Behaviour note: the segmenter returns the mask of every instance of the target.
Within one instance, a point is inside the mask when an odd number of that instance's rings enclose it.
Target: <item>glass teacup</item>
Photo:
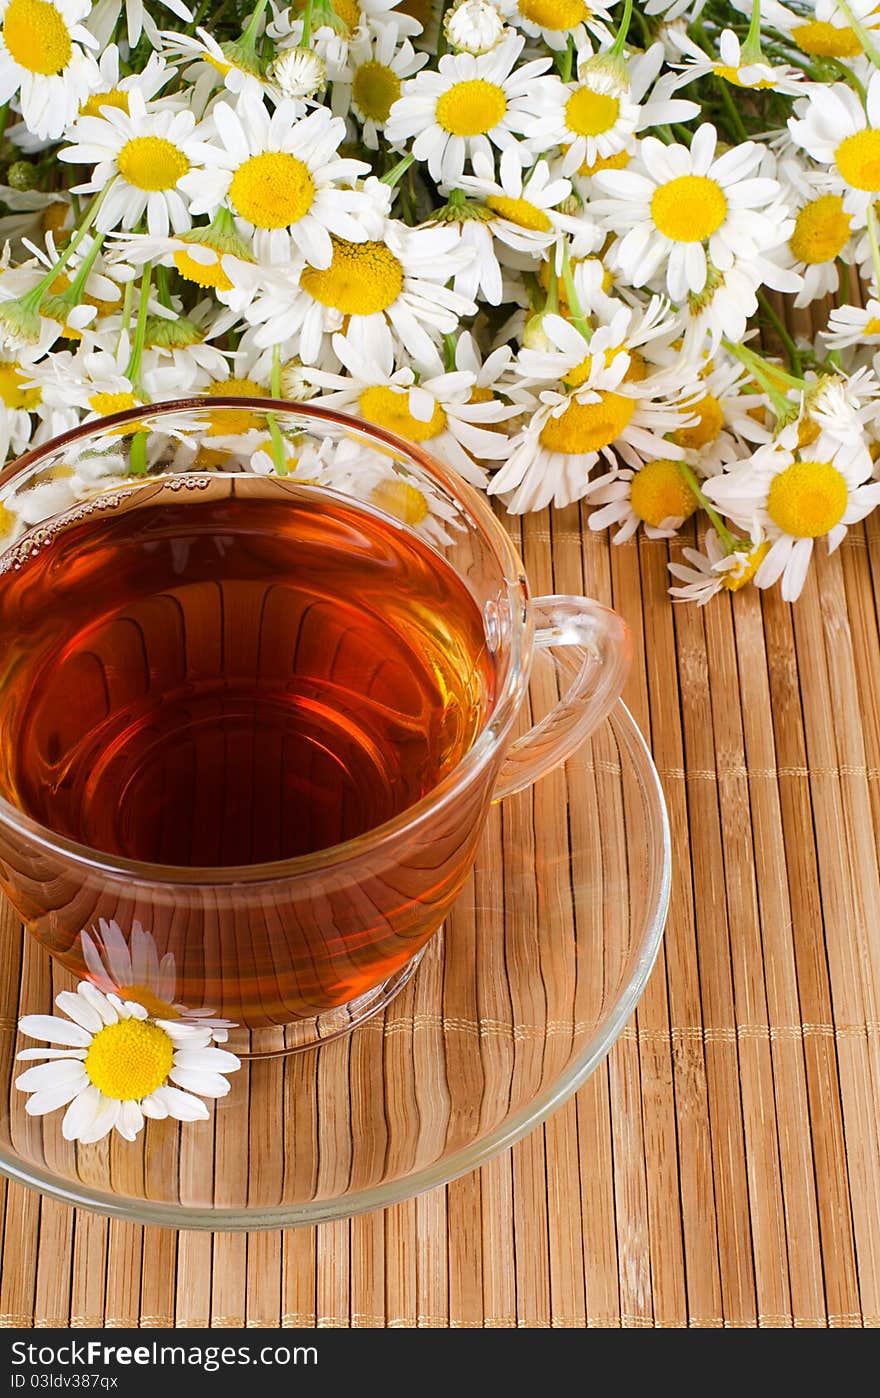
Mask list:
[[[286,1026],[251,1042],[255,1052],[278,1052],[344,1032],[384,1006],[410,976],[468,876],[490,804],[532,783],[568,756],[602,720],[620,695],[631,651],[627,628],[617,615],[581,596],[529,597],[522,563],[505,531],[479,494],[418,448],[339,413],[272,400],[215,398],[179,401],[128,411],[73,430],[23,457],[0,474],[0,504],[6,536],[0,555],[0,692],[0,885],[40,944],[69,969],[165,1015],[198,1009],[256,1031]],[[564,682],[562,699],[524,735],[513,739],[536,647],[549,650]],[[404,652],[413,615],[420,678],[412,682]],[[406,618],[389,640],[385,627],[406,603]]]

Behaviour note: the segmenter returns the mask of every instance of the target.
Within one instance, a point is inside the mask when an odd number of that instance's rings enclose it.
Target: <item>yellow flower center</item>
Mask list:
[[[232,290],[233,284],[223,269],[219,256],[216,261],[207,264],[195,260],[190,253],[183,249],[173,252],[173,261],[177,269],[184,278],[202,287],[209,287],[224,291]]]
[[[3,35],[7,49],[15,63],[30,72],[42,76],[56,75],[63,70],[71,58],[72,44],[65,20],[55,5],[45,0],[10,0],[3,23]]]
[[[377,507],[407,525],[412,526],[420,524],[428,515],[428,504],[423,493],[415,486],[399,478],[391,478],[380,482],[371,491],[370,500]]]
[[[626,168],[631,158],[630,153],[624,150],[606,157],[599,157],[591,163],[584,161],[580,168],[579,173],[584,176],[589,177],[602,170],[617,170]]]
[[[391,68],[376,61],[370,61],[358,67],[354,74],[352,85],[352,100],[366,118],[379,122],[385,122],[389,115],[391,106],[401,94],[401,81]]]
[[[807,415],[799,421],[798,426],[797,443],[799,448],[803,448],[810,445],[817,440],[820,435],[821,431],[820,425],[812,418]]]
[[[861,43],[851,29],[837,27],[828,22],[813,21],[795,27],[791,32],[794,43],[803,52],[814,56],[832,58],[848,58],[857,56],[862,50]]]
[[[150,988],[135,984],[135,985],[119,987],[117,994],[125,1001],[133,1001],[143,1006],[151,1017],[157,1019],[173,1020],[179,1018],[179,1013],[175,1006],[158,998]]]
[[[568,129],[580,136],[599,136],[612,128],[619,114],[620,104],[616,97],[595,91],[586,85],[575,91],[567,100],[565,109],[566,123]]]
[[[117,163],[120,174],[128,184],[145,192],[154,192],[173,188],[188,171],[191,166],[186,156],[169,141],[161,137],[149,136],[132,138],[120,150]]]
[[[26,389],[21,387],[27,376],[17,363],[0,363],[0,399],[9,409],[29,411],[40,404],[42,397],[40,388],[30,388]]]
[[[507,101],[504,91],[500,86],[482,79],[476,79],[457,83],[439,97],[436,108],[436,120],[443,129],[456,136],[470,137],[487,133],[501,121],[507,111]]]
[[[225,408],[209,414],[209,425],[206,436],[231,435],[242,435],[261,426],[262,422],[259,414],[243,409]],[[266,398],[270,395],[265,388],[250,378],[231,378],[211,384],[205,391],[208,397],[235,397]]]
[[[132,1018],[106,1026],[95,1035],[84,1062],[85,1071],[91,1082],[105,1097],[123,1101],[140,1101],[165,1082],[172,1067],[174,1049],[172,1040],[164,1030],[149,1022]]]
[[[880,320],[876,317],[872,317],[865,325],[863,333],[865,337],[880,335]]]
[[[715,74],[735,86],[751,90],[766,89],[771,89],[774,85],[773,81],[768,79],[762,79],[752,83],[746,83],[740,78],[738,69],[730,65],[714,64],[713,69]]]
[[[696,415],[698,420],[694,424],[678,429],[671,434],[671,440],[677,445],[687,449],[699,449],[717,440],[724,424],[723,410],[717,398],[711,394],[706,394],[703,398],[688,407],[687,412],[691,415]]]
[[[99,392],[89,398],[89,407],[100,416],[105,416],[138,406],[138,401],[131,392]]]
[[[630,365],[624,377],[624,381],[635,383],[642,382],[646,378],[648,370],[646,361],[644,357],[638,350],[631,349],[627,352],[630,354]]]
[[[528,200],[493,195],[486,198],[487,206],[500,217],[528,230],[546,232],[551,231],[552,223],[546,213]]]
[[[446,415],[439,403],[435,403],[430,420],[426,422],[415,418],[409,410],[408,393],[383,385],[367,387],[360,396],[359,409],[362,417],[369,422],[414,442],[418,443],[430,440],[442,433],[446,426]]]
[[[594,359],[593,355],[587,354],[580,362],[569,370],[562,376],[562,380],[567,386],[577,388],[584,384],[588,379],[592,370]],[[610,367],[613,362],[620,354],[626,352],[620,347],[605,349],[603,359],[605,368]]]
[[[736,592],[752,580],[770,548],[769,539],[749,550],[742,562],[719,574],[721,587],[730,592]]]
[[[554,32],[563,32],[573,29],[589,17],[592,11],[583,0],[520,0],[519,9],[522,16],[542,29]]]
[[[707,176],[685,175],[658,187],[651,200],[651,211],[654,223],[662,234],[674,242],[689,243],[702,241],[716,232],[727,216],[727,200],[719,185]]]
[[[354,243],[332,236],[333,255],[330,267],[322,270],[307,266],[301,274],[300,284],[305,291],[321,304],[334,309],[345,315],[371,315],[385,310],[393,304],[403,290],[404,274],[402,264],[383,241]]]
[[[117,87],[106,92],[100,92],[92,95],[80,106],[80,116],[101,117],[102,108],[111,107],[129,114],[129,98],[127,92]]]
[[[630,503],[634,514],[646,524],[659,528],[669,519],[685,520],[693,515],[698,507],[698,500],[682,473],[677,462],[667,459],[658,459],[645,464],[634,476],[630,488]]]
[[[795,258],[808,264],[820,264],[833,260],[842,250],[850,236],[850,218],[844,211],[841,196],[826,194],[805,205],[797,215],[794,231],[790,240],[790,248]]]
[[[315,185],[308,167],[294,156],[283,152],[264,152],[250,158],[237,169],[230,185],[229,199],[238,214],[258,228],[271,229],[286,227],[299,221],[311,209],[315,196]]]
[[[64,227],[69,211],[69,205],[65,202],[55,201],[45,207],[40,220],[42,231],[46,233],[51,232],[56,235]]]
[[[540,431],[539,442],[549,451],[564,454],[581,455],[597,451],[618,439],[631,421],[636,405],[634,399],[611,392],[602,392],[597,402],[580,403],[573,399],[559,417],[549,417]]]
[[[838,168],[843,179],[854,188],[865,191],[880,191],[880,131],[868,128],[848,137],[836,148],[835,157]]]
[[[770,518],[783,533],[798,538],[814,538],[824,536],[839,523],[846,509],[848,498],[847,484],[841,472],[828,461],[797,461],[774,477],[768,496],[767,511]]]

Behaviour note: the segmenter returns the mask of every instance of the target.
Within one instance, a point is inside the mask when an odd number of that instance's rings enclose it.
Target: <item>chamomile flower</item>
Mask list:
[[[671,96],[671,84],[667,75],[649,92],[659,75],[664,57],[662,44],[657,43],[627,63],[603,53],[587,59],[580,67],[578,82],[559,86],[554,90],[555,106],[539,128],[539,138],[549,146],[558,144],[564,148],[562,170],[565,175],[593,170],[599,161],[606,161],[630,149],[634,134],[648,126],[688,121],[699,114],[697,103]]]
[[[754,577],[757,587],[768,587],[781,578],[783,600],[795,601],[805,582],[815,539],[825,539],[830,553],[838,547],[846,533],[847,526],[864,518],[880,500],[880,483],[868,484],[872,471],[871,458],[863,441],[842,443],[824,433],[799,451],[797,425],[792,423],[772,442],[758,448],[749,462],[703,484],[704,493],[720,511],[746,530],[760,525],[771,544]]]
[[[220,45],[206,29],[198,27],[193,35],[166,30],[161,34],[162,54],[170,63],[179,65],[189,61],[190,66],[184,69],[183,77],[194,84],[193,92],[199,94],[203,103],[216,87],[221,86],[235,96],[246,94],[257,98],[280,93],[268,77],[253,45],[237,44]]]
[[[540,38],[553,50],[564,50],[571,40],[579,52],[589,45],[588,32],[603,42],[611,38],[607,25],[610,17],[607,9],[589,3],[585,0],[499,0],[499,6],[506,20],[531,38]]]
[[[787,242],[776,249],[772,257],[781,265],[794,269],[803,280],[794,302],[795,307],[801,308],[824,296],[834,294],[840,286],[839,262],[851,263],[856,255],[852,245],[852,219],[845,209],[843,196],[838,192],[821,192],[814,186],[810,197],[797,210],[793,228]]]
[[[384,130],[394,103],[401,95],[402,83],[423,68],[428,59],[426,53],[416,53],[408,39],[401,40],[394,26],[386,25],[376,33],[365,32],[353,40],[349,47],[346,61],[333,82],[332,109],[337,116],[346,116],[350,110],[359,123],[364,144],[369,150],[378,149],[378,133]]]
[[[793,268],[786,268],[768,257],[753,256],[741,262],[735,259],[732,267],[722,273],[712,266],[705,287],[697,294],[688,294],[683,310],[686,316],[684,339],[688,353],[715,352],[723,337],[739,343],[746,334],[749,319],[758,309],[757,293],[762,284],[786,292],[799,292],[803,280]],[[791,231],[793,220],[778,225],[776,235],[784,240]]]
[[[864,307],[852,305],[845,305],[832,308],[829,315],[828,328],[820,333],[829,349],[839,350],[868,343],[875,346],[880,340],[880,301],[871,296]]]
[[[103,107],[111,106],[129,114],[129,95],[135,88],[146,102],[155,97],[174,75],[174,69],[170,68],[157,53],[151,54],[143,68],[135,72],[120,76],[120,56],[117,44],[109,44],[102,52],[99,61],[100,82],[80,108],[79,116],[100,116]],[[177,96],[165,102],[182,108],[186,104],[185,99]]]
[[[137,920],[133,921],[130,936],[126,936],[116,921],[100,918],[97,929],[84,930],[80,935],[81,952],[92,984],[105,994],[114,994],[122,1000],[140,1004],[153,1019],[177,1021],[210,1030],[214,1043],[227,1042],[229,1029],[236,1027],[233,1022],[216,1016],[212,1009],[193,1009],[176,1002],[177,974],[174,953],[166,952],[160,959],[154,936]]]
[[[39,406],[41,399],[40,389],[29,386],[30,376],[30,366],[27,361],[8,353],[0,353],[0,464],[6,461],[10,454],[19,455],[29,447],[34,430],[33,410]]]
[[[358,214],[365,202],[359,191],[345,187],[370,169],[364,162],[337,157],[338,148],[345,135],[345,124],[322,107],[297,120],[295,108],[288,102],[280,102],[271,116],[263,104],[245,95],[234,109],[223,101],[213,108],[211,119],[218,135],[203,170],[194,171],[187,182],[193,214],[213,213],[225,202],[236,216],[240,232],[252,239],[255,253],[263,263],[285,265],[298,253],[317,269],[328,269],[333,257],[331,234],[355,243],[366,238]]]
[[[62,991],[54,1001],[64,1015],[26,1015],[18,1022],[22,1034],[60,1047],[21,1050],[18,1060],[44,1060],[16,1077],[16,1086],[29,1094],[24,1110],[35,1117],[66,1107],[61,1130],[65,1139],[88,1144],[99,1140],[115,1128],[124,1139],[134,1141],[148,1118],[188,1121],[207,1119],[209,1112],[205,1100],[225,1096],[231,1087],[227,1075],[239,1069],[241,1061],[227,1051],[211,1046],[211,1031],[177,1019],[153,1019],[142,1004],[124,1000],[112,992],[105,994],[89,981],[80,982],[75,992]]]
[[[591,484],[589,494],[592,509],[588,522],[591,530],[596,531],[618,526],[612,542],[621,545],[631,539],[641,524],[648,538],[671,538],[686,520],[697,512],[699,501],[679,460],[657,458],[647,462],[637,470],[626,468],[612,471]]]
[[[615,388],[626,378],[634,379],[645,369],[637,350],[651,341],[674,333],[676,321],[669,313],[668,303],[656,296],[641,313],[617,302],[611,322],[596,328],[588,343],[579,329],[560,315],[544,314],[541,326],[546,347],[541,349],[526,346],[519,352],[516,370],[528,382],[560,382],[568,388],[579,388],[589,380],[599,365],[604,370],[603,387]]]
[[[795,106],[796,116],[791,117],[788,124],[792,139],[817,162],[830,168],[842,183],[844,210],[862,227],[866,224],[868,206],[880,195],[880,72],[874,72],[868,83],[865,105],[851,88],[844,84],[810,85],[808,95]]]
[[[149,232],[159,236],[186,231],[192,224],[184,184],[214,148],[201,138],[193,112],[162,105],[162,98],[148,106],[142,94],[135,88],[128,93],[128,111],[104,105],[99,116],[82,116],[70,131],[73,142],[58,153],[61,161],[94,166],[90,180],[75,187],[76,192],[94,194],[107,190],[96,219],[96,228],[102,233],[118,227],[133,229],[145,216]]]
[[[487,0],[458,0],[445,14],[443,26],[450,48],[477,56],[490,51],[502,40],[505,30],[504,19],[498,8]]]
[[[259,269],[250,247],[237,233],[231,213],[222,208],[208,227],[193,228],[187,233],[162,237],[136,233],[120,234],[113,238],[108,255],[110,259],[133,268],[142,268],[146,262],[174,268],[185,281],[216,294],[218,301],[240,313],[251,302],[259,284]]]
[[[301,102],[316,95],[323,90],[327,80],[326,66],[318,54],[307,48],[293,48],[282,51],[270,65],[267,74],[279,91],[281,97]]]
[[[416,360],[430,360],[435,352],[433,337],[456,331],[460,316],[474,313],[475,305],[446,286],[463,263],[456,232],[442,225],[411,227],[383,215],[380,201],[392,192],[370,180],[372,207],[366,241],[355,242],[332,235],[332,258],[328,267],[318,268],[309,264],[265,269],[262,289],[245,313],[249,323],[258,327],[254,340],[263,347],[296,338],[298,355],[304,363],[316,363],[324,335],[341,329],[346,319],[387,321],[399,341]]]
[[[744,60],[740,39],[732,29],[724,29],[720,35],[718,47],[718,58],[714,59],[685,34],[670,30],[669,39],[685,58],[681,73],[674,86],[680,87],[713,75],[735,87],[756,90],[768,90],[793,95],[803,90],[803,71],[789,64],[775,64],[762,59],[758,61]]]
[[[583,219],[559,209],[571,195],[571,182],[554,173],[546,159],[539,159],[525,178],[519,155],[511,148],[502,153],[498,180],[494,178],[494,162],[479,154],[474,157],[474,175],[461,177],[459,187],[472,197],[481,199],[490,215],[487,224],[495,238],[514,250],[534,255],[551,246],[562,232],[580,234]]]
[[[756,530],[756,537],[741,541],[742,546],[727,554],[716,531],[712,528],[706,533],[705,554],[686,546],[681,552],[686,564],[673,561],[668,564],[669,571],[679,585],[670,587],[669,592],[675,601],[691,601],[702,607],[721,591],[736,592],[752,581],[771,545]]]
[[[386,327],[355,324],[346,336],[333,336],[333,348],[346,372],[345,376],[314,370],[307,377],[324,390],[315,402],[355,413],[366,421],[423,446],[474,485],[486,486],[488,476],[475,459],[502,460],[509,450],[506,435],[490,428],[518,413],[519,407],[474,392],[476,375],[468,370],[445,371],[437,355],[421,363],[419,377],[409,365],[395,369],[393,340]]]
[[[411,150],[416,160],[425,161],[433,180],[451,186],[457,185],[467,163],[478,154],[491,161],[493,148],[518,150],[525,165],[537,152],[529,138],[536,120],[546,109],[558,79],[542,76],[552,64],[549,58],[536,59],[517,66],[525,41],[521,36],[511,36],[486,54],[477,57],[464,53],[440,57],[437,71],[425,71],[404,83],[401,97],[394,103],[386,127],[386,137],[393,146],[412,140]]]
[[[98,41],[81,22],[88,18],[91,8],[90,0],[0,0],[0,105],[17,96],[27,129],[41,139],[57,140],[77,114],[81,105],[100,81],[97,64],[89,51],[98,48]]]
[[[587,355],[581,368],[585,376],[569,395],[549,389],[540,392],[540,406],[509,446],[509,459],[492,480],[489,493],[502,496],[509,510],[515,513],[542,508],[551,502],[566,505],[587,495],[592,470],[602,457],[616,470],[619,458],[634,469],[648,459],[681,457],[684,453],[663,438],[689,419],[680,406],[682,390],[666,373],[626,379],[631,363],[628,353],[614,353],[611,345],[600,355]]]
[[[717,131],[706,123],[696,131],[690,149],[648,137],[641,141],[637,158],[627,170],[599,172],[593,182],[609,197],[594,202],[590,211],[619,236],[612,257],[633,286],[644,286],[662,274],[672,300],[678,302],[705,290],[711,265],[723,273],[733,267],[735,260],[755,257],[774,245],[775,225],[764,212],[781,194],[777,180],[755,175],[763,155],[761,146],[747,141],[716,158]]]

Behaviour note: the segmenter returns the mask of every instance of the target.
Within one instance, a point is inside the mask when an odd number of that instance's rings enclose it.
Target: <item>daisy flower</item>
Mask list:
[[[346,372],[345,376],[314,370],[306,376],[324,391],[314,402],[355,413],[368,422],[425,447],[471,483],[485,488],[487,475],[474,459],[501,460],[509,453],[507,436],[490,428],[521,411],[517,405],[506,404],[482,393],[475,394],[476,375],[467,369],[445,372],[437,355],[420,363],[418,376],[410,365],[396,369],[392,336],[384,326],[355,324],[346,336],[333,336],[333,349]]]
[[[455,230],[442,225],[411,227],[382,215],[382,203],[392,192],[373,179],[364,187],[371,200],[367,241],[355,242],[332,235],[332,258],[329,267],[317,268],[311,265],[264,269],[263,288],[245,312],[249,323],[259,327],[254,339],[262,348],[291,339],[303,363],[314,363],[320,353],[323,335],[342,329],[345,319],[387,321],[398,339],[416,360],[430,360],[435,353],[433,337],[455,332],[461,316],[475,313],[474,304],[446,287],[464,261]]]
[[[100,81],[97,87],[83,104],[78,116],[100,116],[102,107],[111,106],[129,114],[129,94],[135,89],[139,91],[145,102],[153,98],[174,75],[174,70],[167,65],[157,53],[151,55],[142,69],[120,77],[120,56],[117,44],[109,44],[101,54],[99,62]],[[169,103],[180,108],[186,105],[186,99],[176,95]]]
[[[292,99],[302,103],[305,99],[313,97],[325,87],[327,79],[326,66],[318,53],[306,48],[293,48],[282,51],[269,66],[267,73],[282,98]]]
[[[830,349],[839,350],[868,343],[874,345],[880,341],[880,302],[875,296],[871,296],[864,307],[851,305],[844,305],[832,308],[829,315],[828,328],[820,333],[823,339]]]
[[[638,156],[629,169],[596,173],[594,183],[609,197],[592,202],[591,212],[619,236],[612,257],[633,286],[644,286],[665,269],[664,280],[673,302],[705,290],[709,274],[709,260],[721,273],[732,268],[736,260],[758,256],[775,242],[775,224],[762,213],[782,192],[776,179],[753,176],[763,158],[762,146],[747,141],[715,158],[717,131],[706,123],[696,130],[690,149],[647,137],[640,143]]]
[[[880,194],[880,72],[874,72],[868,83],[865,107],[856,92],[845,84],[811,85],[808,95],[794,106],[796,115],[790,118],[788,124],[793,141],[820,164],[830,167],[843,183],[843,209],[862,226],[866,224],[868,207]]]
[[[664,59],[663,45],[658,42],[626,63],[603,52],[581,64],[577,83],[556,86],[554,91],[555,107],[538,129],[537,137],[547,145],[561,145],[564,149],[562,170],[565,175],[587,170],[629,149],[635,133],[649,126],[690,120],[699,114],[699,105],[690,101],[670,97],[671,81],[668,75],[658,83],[652,95],[648,91],[659,75]]]
[[[489,493],[503,496],[508,509],[515,513],[539,509],[551,502],[563,506],[583,497],[589,489],[591,470],[603,456],[615,470],[620,458],[634,469],[649,459],[683,457],[683,452],[663,438],[689,420],[679,405],[684,389],[665,373],[626,378],[632,362],[628,353],[615,353],[610,343],[600,355],[590,355],[588,345],[583,363],[573,372],[580,381],[569,394],[546,389],[540,393],[540,406],[509,447],[509,459],[492,480]]]
[[[493,49],[503,38],[505,30],[504,20],[498,8],[487,0],[459,0],[447,11],[443,23],[444,32],[450,48],[477,56]]]
[[[90,0],[0,0],[0,105],[17,95],[25,125],[38,138],[56,141],[75,117],[81,105],[100,81],[97,63],[88,51],[98,47],[98,41],[81,22],[89,16],[91,7]]]
[[[873,463],[864,442],[842,442],[824,434],[799,451],[797,425],[792,423],[772,442],[758,448],[749,462],[703,484],[704,494],[726,515],[746,530],[760,525],[771,544],[754,577],[755,585],[766,588],[782,578],[782,599],[794,602],[802,591],[815,540],[825,538],[830,553],[838,547],[846,533],[847,526],[864,518],[880,500],[880,483],[869,484]]]
[[[741,42],[737,34],[731,29],[724,29],[720,36],[718,46],[719,57],[715,60],[686,35],[670,29],[669,40],[685,58],[681,74],[675,81],[676,88],[713,75],[736,87],[757,90],[769,90],[790,95],[794,95],[803,90],[803,71],[788,64],[772,64],[763,59],[759,61],[744,60]]]
[[[723,337],[740,343],[746,334],[749,318],[758,311],[757,293],[762,284],[783,292],[798,292],[803,284],[796,270],[786,268],[770,258],[753,256],[743,262],[735,260],[733,266],[722,273],[713,267],[702,291],[695,295],[688,294],[684,309],[687,318],[684,335],[685,347],[689,353],[715,352]],[[784,240],[791,231],[792,220],[778,226],[776,235]]]
[[[539,159],[525,178],[518,153],[509,148],[502,153],[498,180],[494,178],[494,162],[479,154],[474,157],[474,175],[461,177],[459,187],[468,194],[482,200],[492,216],[486,221],[494,237],[514,250],[535,256],[553,244],[562,232],[581,234],[583,219],[561,211],[559,206],[570,198],[571,182],[555,174],[546,159]]]
[[[74,142],[59,151],[59,158],[68,163],[95,165],[90,180],[75,187],[75,192],[95,194],[108,189],[94,225],[102,233],[118,227],[133,229],[145,215],[150,233],[164,237],[172,227],[178,233],[192,226],[188,204],[183,192],[185,180],[214,149],[199,136],[193,112],[166,105],[163,98],[148,107],[141,92],[133,88],[128,95],[128,111],[104,105],[99,116],[82,116],[68,133]]]
[[[126,937],[117,921],[100,918],[97,932],[94,928],[80,934],[81,950],[91,983],[105,994],[114,994],[122,1000],[140,1004],[153,1019],[182,1021],[201,1029],[209,1029],[214,1043],[227,1042],[229,1029],[237,1026],[233,1022],[216,1016],[211,1009],[192,1009],[176,1002],[176,964],[174,954],[168,951],[160,959],[154,937],[144,929],[138,920],[133,920],[130,938]]]
[[[662,298],[656,297],[640,312],[616,302],[609,324],[598,326],[588,343],[581,332],[570,321],[559,315],[544,314],[541,326],[546,348],[524,346],[518,357],[516,371],[529,382],[562,382],[567,388],[578,388],[588,381],[600,364],[608,375],[613,369],[616,381],[603,380],[603,386],[612,388],[628,377],[634,378],[645,369],[637,350],[653,340],[675,334],[677,320],[669,314],[669,304]]]
[[[134,268],[142,268],[146,262],[175,268],[184,281],[214,292],[221,303],[241,313],[258,289],[260,272],[250,247],[237,233],[231,211],[221,208],[209,226],[195,228],[186,233],[161,237],[134,233],[120,234],[113,238],[108,251],[109,260]]]
[[[64,1015],[25,1015],[18,1024],[23,1035],[62,1047],[21,1050],[18,1060],[45,1060],[16,1077],[16,1087],[30,1094],[24,1108],[29,1115],[40,1116],[66,1106],[61,1132],[65,1139],[86,1144],[97,1142],[115,1128],[125,1140],[134,1141],[148,1119],[206,1120],[209,1114],[204,1098],[220,1098],[230,1091],[228,1075],[241,1067],[234,1054],[211,1046],[211,1031],[180,1020],[151,1018],[143,1005],[100,990],[88,981],[81,981],[75,991],[62,991],[54,1002]]]
[[[12,354],[0,352],[0,465],[4,462],[10,454],[18,455],[25,451],[30,444],[34,428],[32,412],[41,402],[40,389],[28,386],[30,365]]]
[[[282,101],[271,115],[262,103],[247,95],[240,98],[235,108],[222,101],[213,108],[211,118],[218,139],[212,144],[203,169],[194,172],[185,180],[193,214],[214,213],[225,201],[237,217],[241,234],[252,239],[257,258],[269,264],[286,264],[298,253],[317,269],[326,270],[333,258],[331,234],[355,243],[366,237],[358,213],[365,201],[359,191],[339,187],[370,171],[364,162],[337,157],[338,148],[345,135],[345,124],[322,107],[299,119],[293,103]]]
[[[592,507],[588,522],[591,530],[598,531],[618,525],[613,541],[617,546],[628,541],[642,524],[647,538],[669,538],[698,510],[699,501],[682,470],[680,461],[667,458],[657,458],[647,462],[637,470],[625,468],[611,472],[591,483],[588,496]]]
[[[668,563],[669,572],[680,584],[669,588],[670,595],[677,601],[691,601],[702,607],[721,591],[736,592],[753,579],[770,546],[759,534],[757,538],[741,541],[744,546],[727,554],[715,530],[710,529],[705,536],[705,554],[688,547],[682,549],[682,555],[690,567],[676,561]]]
[[[499,0],[499,7],[506,20],[533,39],[541,38],[552,50],[564,50],[571,39],[578,51],[589,48],[588,31],[601,41],[608,41],[612,37],[605,22],[611,19],[606,8],[586,3],[586,0]]]
[[[525,165],[536,152],[528,138],[537,120],[547,109],[558,79],[543,76],[552,63],[547,57],[516,66],[525,42],[521,36],[511,36],[486,54],[475,56],[464,53],[440,57],[437,70],[425,71],[404,83],[401,97],[394,103],[386,128],[386,138],[394,146],[412,142],[411,151],[417,161],[425,161],[435,182],[456,186],[467,163],[478,153],[491,162],[493,148],[518,150]]]
[[[331,106],[334,114],[344,118],[351,110],[361,127],[361,136],[366,147],[372,150],[378,149],[378,133],[384,130],[393,104],[401,95],[402,83],[421,69],[429,59],[426,53],[416,53],[408,39],[400,41],[398,33],[392,25],[386,25],[375,34],[367,32],[354,39],[349,48],[346,62],[334,80]]]
[[[814,183],[810,198],[797,209],[793,228],[787,242],[779,246],[772,257],[781,265],[793,269],[803,280],[794,302],[796,308],[804,307],[825,296],[836,293],[840,284],[839,260],[850,264],[856,255],[852,247],[852,219],[845,209],[842,195],[838,192],[819,193]]]

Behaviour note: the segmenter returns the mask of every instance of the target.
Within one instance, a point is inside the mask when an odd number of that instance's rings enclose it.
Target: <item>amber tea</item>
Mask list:
[[[351,839],[387,821],[426,795],[470,748],[493,703],[493,669],[479,611],[464,583],[433,549],[389,518],[312,488],[277,490],[253,478],[222,495],[166,492],[139,506],[133,497],[74,520],[0,578],[0,793],[53,831],[103,852],[133,860],[181,866],[249,865],[304,855]]]

